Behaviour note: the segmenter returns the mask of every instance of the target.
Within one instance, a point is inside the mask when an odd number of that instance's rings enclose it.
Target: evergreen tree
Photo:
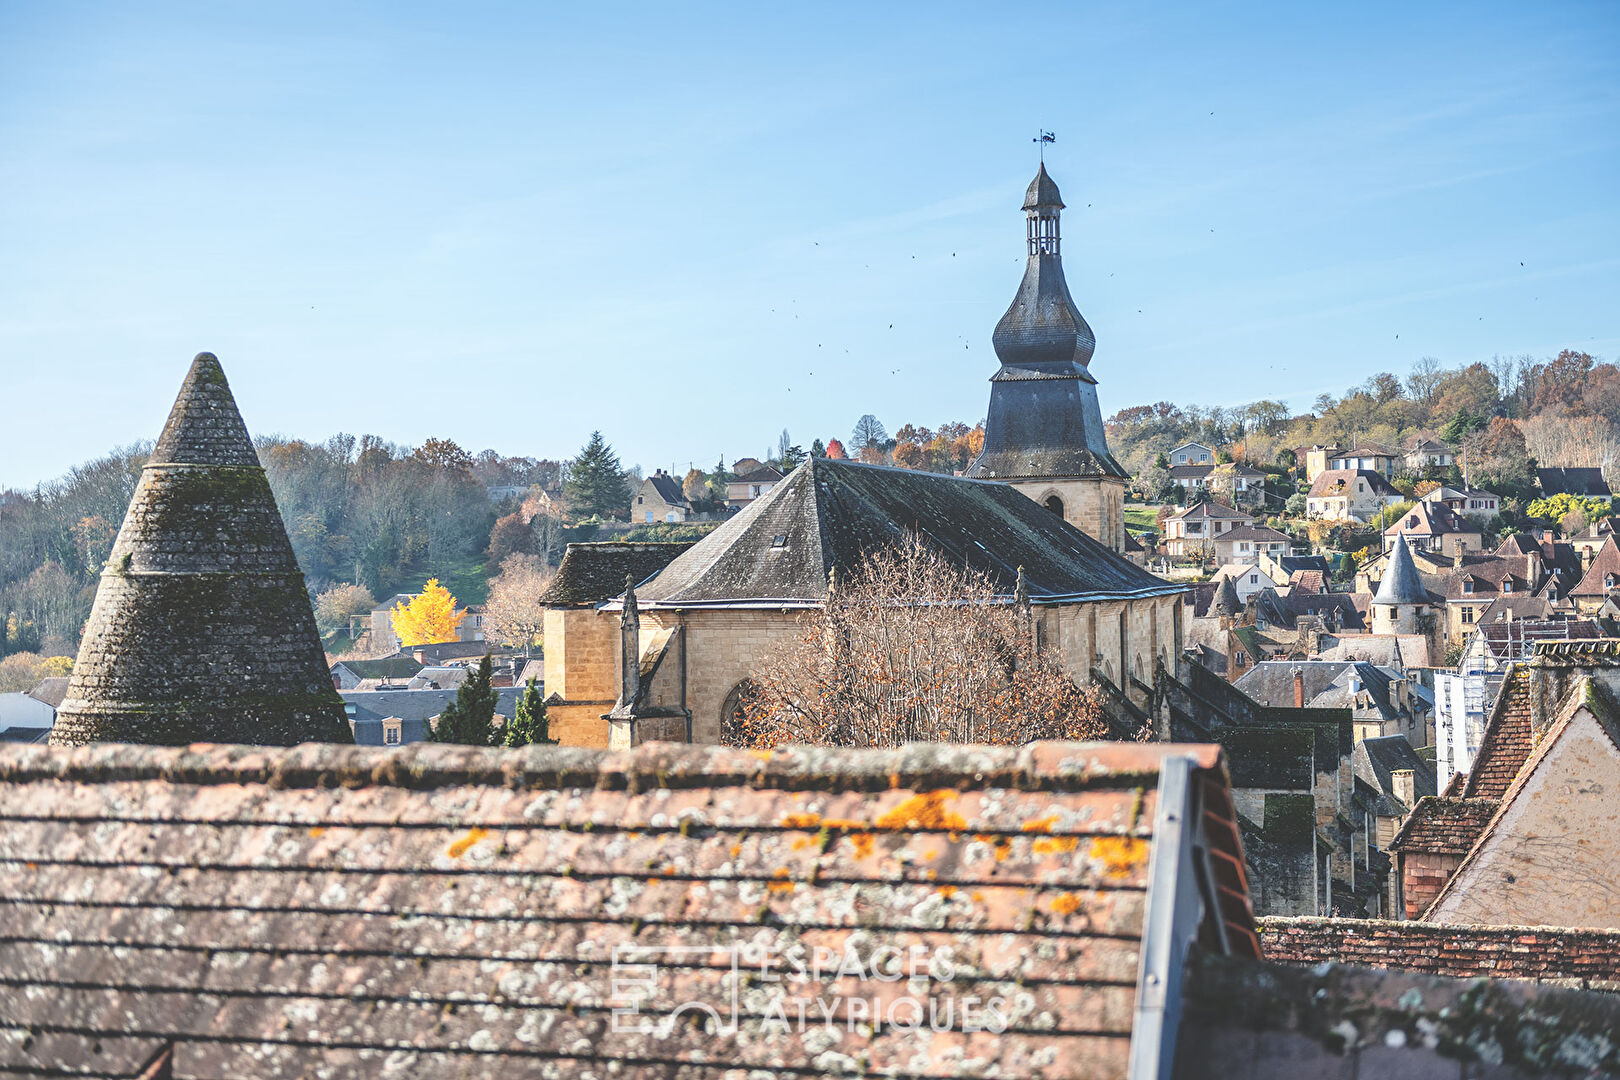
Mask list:
[[[810,451],[810,456],[818,458],[822,458],[827,456],[827,452],[826,447],[820,438],[816,438],[812,443]]]
[[[493,719],[498,696],[492,685],[492,662],[490,654],[486,654],[475,671],[459,688],[455,700],[447,705],[429,732],[429,740],[435,742],[482,746],[493,745]]]
[[[625,472],[617,456],[603,438],[600,432],[596,430],[576,458],[571,461],[564,492],[569,509],[577,517],[624,517],[628,516],[630,495]]]
[[[531,677],[518,700],[514,717],[505,727],[504,746],[517,747],[528,745],[556,745],[558,740],[549,737],[549,725],[545,701],[538,688],[536,680]]]

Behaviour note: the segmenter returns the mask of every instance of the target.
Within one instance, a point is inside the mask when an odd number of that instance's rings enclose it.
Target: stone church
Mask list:
[[[1020,566],[1040,637],[1077,684],[1101,683],[1111,696],[1145,705],[1159,663],[1173,670],[1183,641],[1181,587],[1158,578],[1124,559],[1123,496],[1126,474],[1107,449],[1091,362],[1095,339],[1068,292],[1061,265],[1058,188],[1042,166],[1026,195],[1028,263],[1020,290],[992,336],[1001,369],[994,375],[984,448],[965,478],[814,458],[697,544],[571,544],[546,602],[546,683],[553,730],[566,744],[622,747],[653,739],[718,742],[754,669],[773,648],[800,635],[800,615],[825,604],[830,572],[850,573],[866,553],[909,534],[993,578],[1012,603]]]

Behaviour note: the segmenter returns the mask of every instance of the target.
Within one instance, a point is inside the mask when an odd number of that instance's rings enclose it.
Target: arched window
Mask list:
[[[751,679],[743,679],[727,695],[722,706],[720,720],[722,744],[732,746],[746,746],[750,744],[746,713],[758,689]]]
[[[1065,510],[1062,500],[1056,495],[1051,495],[1045,500],[1044,504],[1046,508],[1061,518],[1064,516]]]

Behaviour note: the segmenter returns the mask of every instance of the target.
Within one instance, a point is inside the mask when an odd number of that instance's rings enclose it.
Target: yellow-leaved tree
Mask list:
[[[391,611],[391,624],[403,647],[448,642],[457,639],[459,625],[465,617],[465,612],[457,612],[455,597],[435,579],[428,579],[423,592],[406,602],[401,602]]]

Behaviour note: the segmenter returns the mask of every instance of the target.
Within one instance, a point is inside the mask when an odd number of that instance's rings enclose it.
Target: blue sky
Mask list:
[[[988,338],[1022,273],[1021,195],[1035,167],[1034,132],[1058,132],[1047,159],[1067,201],[1064,251],[1071,290],[1095,330],[1103,412],[1162,398],[1215,406],[1279,396],[1299,405],[1426,354],[1450,364],[1572,346],[1620,357],[1620,9],[1613,4],[1239,5],[565,5],[462,3],[91,4],[0,4],[0,363],[7,395],[0,486],[30,486],[114,445],[155,436],[193,353],[218,352],[253,431],[320,438],[340,429],[413,444],[432,434],[510,454],[567,457],[598,427],[631,465],[677,467],[764,452],[785,426],[799,443],[847,433],[864,411],[890,426],[982,418],[995,362]]]

